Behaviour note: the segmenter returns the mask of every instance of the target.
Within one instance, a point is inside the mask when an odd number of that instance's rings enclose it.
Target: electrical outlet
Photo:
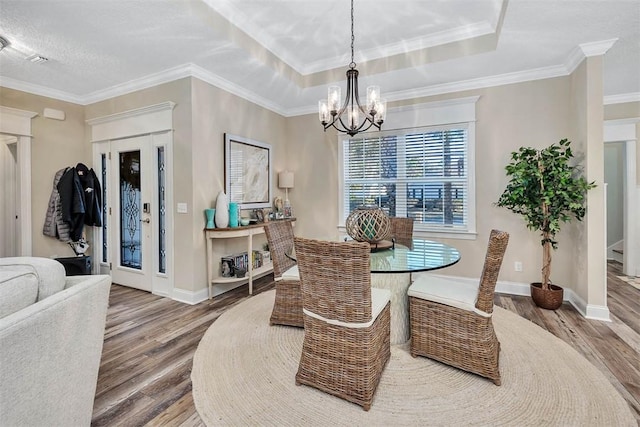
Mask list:
[[[517,272],[521,272],[523,271],[523,267],[522,262],[518,261],[517,260],[514,264],[514,270]]]

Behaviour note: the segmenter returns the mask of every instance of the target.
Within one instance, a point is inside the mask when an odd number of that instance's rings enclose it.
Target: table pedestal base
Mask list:
[[[408,341],[410,336],[409,312],[407,291],[411,283],[411,277],[410,273],[378,274],[371,274],[371,287],[390,290],[391,294],[390,309],[391,322],[390,329],[390,342],[392,345],[397,344],[402,344]]]

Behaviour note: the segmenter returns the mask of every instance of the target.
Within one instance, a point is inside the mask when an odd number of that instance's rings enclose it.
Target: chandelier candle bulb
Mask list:
[[[319,118],[320,120],[323,124],[328,122],[329,120],[329,112],[328,107],[327,100],[320,100],[319,103]]]
[[[328,89],[328,95],[329,109],[333,115],[339,110],[340,101],[341,97],[341,88],[338,86],[330,86]]]
[[[379,104],[380,86],[368,86],[367,89],[367,108],[373,115],[375,110],[377,112]]]

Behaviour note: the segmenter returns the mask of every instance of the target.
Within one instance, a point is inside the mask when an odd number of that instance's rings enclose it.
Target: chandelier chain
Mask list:
[[[355,69],[356,65],[354,61],[354,39],[355,41],[354,32],[354,0],[351,0],[351,60],[350,67],[351,69]]]

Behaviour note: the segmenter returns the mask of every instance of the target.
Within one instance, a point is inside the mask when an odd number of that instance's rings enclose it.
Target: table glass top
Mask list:
[[[395,248],[380,250],[371,252],[370,256],[371,270],[372,273],[403,273],[433,270],[450,266],[456,263],[460,260],[460,255],[458,250],[451,246],[442,243],[424,239],[414,238],[411,242],[395,243]],[[287,253],[290,258],[295,259],[295,249]]]
[[[450,266],[456,263],[460,260],[460,255],[457,249],[446,244],[429,240],[414,238],[411,245],[408,241],[403,244],[396,242],[395,248],[371,252],[370,259],[372,273],[391,273],[412,272],[433,270]]]

